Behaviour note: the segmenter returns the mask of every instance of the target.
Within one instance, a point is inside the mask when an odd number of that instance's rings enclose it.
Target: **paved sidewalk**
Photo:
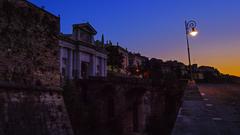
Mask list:
[[[209,105],[205,107],[207,107],[208,113],[207,113],[210,118],[212,118],[217,128],[221,135],[240,135],[240,85],[234,84],[200,84],[199,86],[198,84],[199,90],[200,92],[206,105]]]
[[[220,134],[217,129],[215,124],[211,117],[209,117],[208,112],[206,105],[203,100],[197,87],[192,85],[187,88],[184,95],[183,99],[183,103],[178,115],[172,134],[173,135],[220,135]]]

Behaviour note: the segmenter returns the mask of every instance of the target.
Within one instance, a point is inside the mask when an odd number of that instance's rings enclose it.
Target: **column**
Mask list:
[[[73,79],[73,73],[72,75],[73,71],[73,50],[72,49],[68,49],[68,55],[69,67],[68,65],[69,68],[68,69],[69,79]]]
[[[76,70],[77,68],[78,78],[81,79],[82,78],[81,71],[81,52],[79,51],[77,51],[77,56],[76,56],[77,58],[76,63],[77,67]]]
[[[104,69],[105,71],[104,74],[105,72],[104,76],[107,77],[107,68],[108,70],[107,63],[107,59],[104,59],[104,66],[105,64]]]
[[[96,61],[97,57],[94,55],[90,56],[92,57],[92,71],[91,76],[96,76],[96,69],[97,65]]]
[[[63,55],[62,51],[62,47],[60,47],[60,59],[59,57],[60,65],[60,73],[62,77],[62,53]]]
[[[103,59],[101,56],[100,61],[101,66],[100,64],[101,68],[101,76],[104,77],[105,75],[105,64],[104,60],[105,62],[104,58]]]

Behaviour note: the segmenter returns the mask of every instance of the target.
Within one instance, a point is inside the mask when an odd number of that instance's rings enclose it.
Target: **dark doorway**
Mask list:
[[[89,72],[88,68],[89,70],[89,63],[87,62],[82,62],[81,65],[81,75],[83,79],[84,79],[88,78]]]

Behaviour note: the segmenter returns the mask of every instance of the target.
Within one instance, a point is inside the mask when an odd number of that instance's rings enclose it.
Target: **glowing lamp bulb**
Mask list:
[[[192,28],[192,30],[189,34],[193,37],[197,36],[198,32],[195,28]]]

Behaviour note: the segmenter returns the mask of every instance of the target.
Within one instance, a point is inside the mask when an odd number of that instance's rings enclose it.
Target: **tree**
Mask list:
[[[107,45],[106,49],[108,52],[108,66],[110,66],[112,71],[115,69],[119,69],[118,70],[123,67],[122,62],[123,64],[123,58],[124,58],[122,54],[119,52],[117,47],[111,45]]]
[[[95,41],[95,45],[99,47],[103,45],[102,44],[101,41],[97,40]]]
[[[102,33],[101,44],[103,48],[105,43],[104,39],[104,35]]]

